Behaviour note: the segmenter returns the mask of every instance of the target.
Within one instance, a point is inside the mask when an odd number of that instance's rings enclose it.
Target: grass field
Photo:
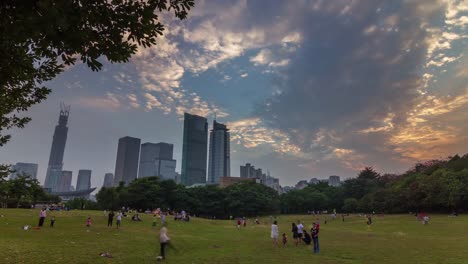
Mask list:
[[[310,216],[278,216],[280,234],[285,232],[290,240],[286,247],[273,247],[270,238],[269,217],[261,218],[261,225],[254,225],[250,219],[246,228],[237,229],[234,221],[210,220],[192,218],[191,222],[180,222],[167,218],[169,234],[178,251],[168,249],[166,263],[334,263],[439,263],[464,264],[468,263],[468,216],[453,218],[442,215],[432,216],[429,225],[425,226],[409,215],[388,215],[384,217],[374,217],[372,226],[368,228],[363,217],[350,216],[343,222],[339,219],[324,224],[323,216],[321,220],[320,241],[321,252],[317,255],[312,254],[310,247],[292,245],[290,227],[292,221],[303,220],[308,228],[316,217]],[[143,222],[134,222],[124,218],[120,231],[115,228],[107,228],[107,221],[99,211],[49,212],[45,225],[41,230],[22,230],[22,226],[29,225],[36,226],[38,221],[38,210],[17,209],[0,209],[0,258],[0,263],[58,263],[62,264],[89,263],[156,263],[156,257],[159,253],[158,233],[160,228],[151,228],[152,221],[150,216],[143,215]],[[92,216],[93,224],[88,232],[85,224],[87,216]],[[49,222],[51,214],[56,217],[55,228],[49,228]],[[114,258],[99,257],[99,252],[110,252]]]

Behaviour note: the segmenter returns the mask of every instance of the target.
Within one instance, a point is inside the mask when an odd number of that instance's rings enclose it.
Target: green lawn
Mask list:
[[[340,218],[325,225],[322,216],[321,221],[320,241],[321,251],[317,256],[313,254],[310,247],[302,246],[296,247],[291,242],[290,226],[292,221],[303,220],[308,228],[315,218],[311,216],[278,216],[280,234],[285,232],[290,240],[286,247],[274,248],[271,243],[269,217],[261,218],[262,225],[254,225],[250,219],[247,226],[238,230],[233,221],[209,220],[193,218],[191,222],[179,222],[168,218],[168,228],[170,237],[177,250],[168,250],[166,263],[308,263],[454,263],[464,264],[468,263],[468,216],[453,218],[442,215],[432,216],[429,225],[425,226],[409,215],[388,215],[384,217],[374,217],[372,226],[368,228],[363,217],[349,216],[343,223]],[[24,225],[38,225],[38,210],[16,209],[0,209],[0,214],[4,216],[0,218],[0,263],[58,263],[62,264],[89,263],[155,263],[159,250],[158,235],[159,229],[151,227],[151,217],[143,215],[143,222],[133,222],[125,218],[121,229],[107,228],[102,211],[49,212],[45,225],[41,230],[21,230]],[[93,224],[88,232],[85,224],[87,216],[92,216]],[[111,259],[98,256],[99,252],[109,252],[115,257]],[[50,215],[55,215],[56,221],[54,229],[49,227]]]

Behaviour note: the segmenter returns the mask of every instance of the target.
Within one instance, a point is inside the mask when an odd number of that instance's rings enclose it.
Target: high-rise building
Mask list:
[[[250,163],[246,163],[245,166],[240,166],[240,177],[245,178],[255,178],[260,179],[262,176],[263,175],[262,170],[261,168],[255,169],[255,166],[251,165]]]
[[[329,176],[328,184],[331,186],[337,187],[340,186],[341,182],[340,180],[340,176],[332,175],[334,176]]]
[[[127,136],[119,139],[117,155],[115,168],[114,181],[114,186],[118,186],[119,183],[123,181],[127,185],[131,182],[137,178],[140,149],[140,139]]]
[[[26,175],[30,177],[32,179],[37,179],[38,164],[32,163],[25,163],[19,162],[12,166],[12,169],[15,171],[11,174],[10,175],[10,179],[15,179],[17,176],[22,175]]]
[[[76,189],[77,191],[82,190],[87,190],[91,188],[91,175],[92,171],[90,170],[79,170],[78,175]]]
[[[226,125],[219,123],[214,120],[213,123],[213,128],[210,132],[210,148],[209,155],[208,178],[208,184],[218,184],[221,177],[230,177],[230,138],[229,129],[227,129]]]
[[[207,150],[208,126],[207,119],[203,117],[186,113],[184,113],[184,121],[183,144],[182,162],[181,183],[187,186],[195,184],[202,184],[206,183]]]
[[[113,186],[114,179],[114,175],[111,173],[106,173],[105,176],[103,184],[103,188],[104,187],[108,188]]]
[[[72,171],[62,171],[59,184],[58,192],[66,192],[71,191],[72,173]]]
[[[56,191],[58,188],[62,170],[63,164],[63,158],[67,137],[68,130],[67,123],[70,110],[70,106],[67,106],[62,103],[60,107],[60,111],[59,122],[55,128],[49,159],[45,182],[44,187],[48,188],[53,191]]]
[[[176,162],[173,158],[173,145],[171,144],[161,142],[159,143],[145,143],[141,145],[140,160],[138,176],[140,178],[147,177],[156,176],[160,177],[164,179],[170,179],[175,180],[176,175],[175,170],[176,166]]]

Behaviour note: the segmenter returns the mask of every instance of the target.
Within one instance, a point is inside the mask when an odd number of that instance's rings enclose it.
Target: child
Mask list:
[[[152,227],[156,227],[156,215],[153,215],[153,220]]]
[[[91,216],[90,218],[89,216],[86,222],[86,226],[89,228],[91,226],[92,222]]]
[[[54,215],[53,217],[52,215],[50,223],[50,227],[54,227],[55,219]]]
[[[237,228],[239,229],[241,225],[241,221],[239,218],[237,221]]]
[[[283,233],[282,238],[283,247],[284,246],[286,246],[287,242],[287,237],[285,233]]]

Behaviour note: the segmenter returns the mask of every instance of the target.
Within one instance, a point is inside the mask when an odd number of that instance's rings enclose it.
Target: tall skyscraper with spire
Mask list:
[[[230,176],[230,136],[229,129],[227,129],[226,125],[219,123],[214,120],[213,123],[213,128],[210,132],[210,145],[208,173],[208,184],[219,184],[220,177]]]
[[[64,152],[67,138],[68,129],[67,124],[70,111],[70,106],[68,106],[61,102],[60,111],[59,122],[55,129],[50,153],[48,167],[44,187],[49,188],[53,191],[58,191],[61,176],[62,172]]]
[[[184,113],[184,125],[182,158],[181,179],[181,183],[187,186],[195,184],[202,184],[206,183],[207,148],[208,128],[207,119],[203,117],[186,113]]]

